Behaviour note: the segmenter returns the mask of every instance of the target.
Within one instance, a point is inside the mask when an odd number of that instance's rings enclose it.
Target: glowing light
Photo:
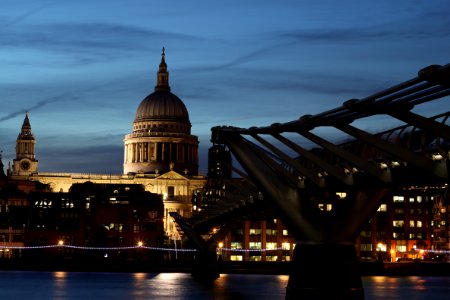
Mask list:
[[[63,246],[64,245],[64,241],[63,240],[59,240],[58,243],[59,246]]]
[[[137,247],[142,247],[143,246],[143,242],[141,241],[139,241],[137,245],[139,246]]]
[[[218,248],[223,248],[224,245],[223,242],[219,242],[218,246],[220,247]]]

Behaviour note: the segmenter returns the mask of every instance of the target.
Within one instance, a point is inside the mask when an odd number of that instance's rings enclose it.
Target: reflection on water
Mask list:
[[[414,276],[398,277],[376,276],[371,277],[364,277],[363,280],[366,296],[366,300],[375,299],[391,300],[400,299],[416,300],[419,299],[433,300],[444,299],[449,299],[450,291],[450,277],[422,277]]]
[[[71,272],[34,272],[12,271],[0,271],[0,299],[56,299],[60,300],[85,299],[103,299],[114,300],[119,299],[132,300],[157,299],[284,299],[289,276],[279,275],[242,275],[236,274],[224,275],[209,285],[202,284],[194,280],[189,274],[179,273],[93,273]],[[450,277],[396,277],[375,276],[362,278],[367,300],[374,300],[379,299],[386,300],[403,299],[414,300],[423,299],[430,300],[447,299],[450,294]]]

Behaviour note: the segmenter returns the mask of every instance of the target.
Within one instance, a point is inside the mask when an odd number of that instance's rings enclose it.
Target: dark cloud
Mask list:
[[[334,28],[318,28],[306,30],[298,29],[299,30],[280,31],[272,33],[272,38],[285,38],[291,40],[295,40],[303,45],[306,43],[318,43],[335,44],[344,43],[379,42],[395,41],[411,39],[418,39],[441,38],[450,36],[450,21],[447,17],[438,19],[431,17],[418,23],[413,20],[393,22],[388,23],[362,27]]]
[[[199,40],[199,37],[158,30],[151,30],[140,27],[116,24],[98,23],[53,23],[51,24],[18,26],[11,30],[4,32],[0,35],[0,44],[4,47],[25,47],[35,49],[48,51],[48,50],[60,52],[64,54],[71,53],[75,53],[79,55],[84,54],[80,59],[80,63],[88,63],[95,59],[106,56],[109,58],[113,57],[122,51],[147,51],[155,47],[148,41],[157,40],[161,40],[168,41],[173,40],[194,42]],[[85,56],[89,54],[93,56]]]
[[[52,1],[41,5],[36,7],[21,14],[5,21],[5,23],[0,23],[0,28],[6,28],[17,24],[28,18],[33,15],[43,10],[56,3],[56,1]]]
[[[12,119],[20,115],[22,115],[26,112],[37,110],[47,105],[58,102],[71,101],[75,100],[77,98],[73,96],[68,94],[63,94],[61,95],[55,96],[41,100],[29,106],[16,111],[12,112],[7,115],[0,118],[0,122],[6,121],[7,120]]]

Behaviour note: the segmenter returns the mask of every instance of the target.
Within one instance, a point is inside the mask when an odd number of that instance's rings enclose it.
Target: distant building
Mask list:
[[[40,182],[48,186],[51,191],[57,193],[67,193],[73,185],[88,182],[99,184],[140,184],[148,191],[162,196],[164,203],[164,230],[167,237],[179,238],[178,233],[167,212],[174,211],[185,217],[190,217],[192,210],[191,199],[193,192],[203,187],[206,181],[205,177],[198,174],[198,138],[191,134],[191,125],[188,112],[182,100],[170,91],[169,80],[169,74],[165,60],[164,48],[157,76],[157,83],[154,92],[143,99],[137,109],[133,125],[132,133],[126,135],[124,141],[124,151],[123,174],[114,175],[106,174],[56,173],[39,172],[35,149],[36,140],[33,134],[28,113],[26,115],[16,142],[16,155],[12,167],[8,172],[8,180],[20,182]]]

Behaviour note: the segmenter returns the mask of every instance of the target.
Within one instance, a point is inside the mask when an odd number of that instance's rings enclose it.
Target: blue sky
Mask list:
[[[40,171],[104,173],[121,173],[123,161],[123,136],[131,131],[135,112],[142,99],[153,91],[162,47],[165,47],[172,91],[183,100],[189,110],[193,133],[200,138],[200,170],[205,171],[211,126],[230,125],[241,127],[261,126],[293,120],[304,114],[314,114],[339,106],[346,100],[365,96],[416,76],[418,70],[430,64],[446,64],[450,62],[450,6],[447,0],[421,0],[335,1],[331,0],[233,1],[135,1],[101,0],[53,1],[0,0],[0,147],[5,165],[15,157],[15,140],[22,124],[25,111],[29,111],[32,128],[37,141],[36,148]],[[366,124],[367,130],[390,129],[391,124],[377,120]],[[449,108],[443,102],[434,106],[433,114]]]

